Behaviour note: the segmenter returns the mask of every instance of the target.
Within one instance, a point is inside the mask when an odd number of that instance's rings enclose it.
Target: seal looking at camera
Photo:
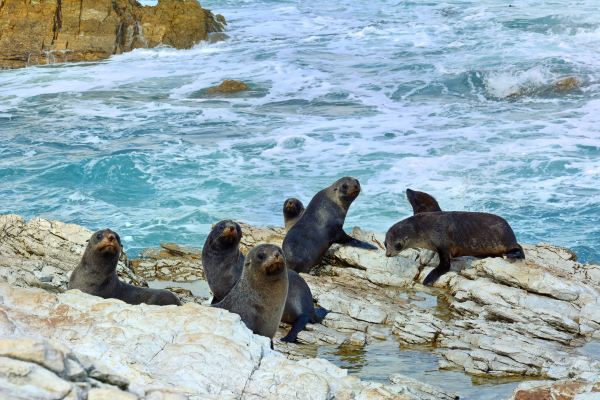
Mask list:
[[[72,273],[68,285],[68,289],[77,289],[89,294],[105,298],[115,298],[134,305],[143,303],[157,305],[181,305],[177,296],[168,290],[144,288],[128,284],[119,280],[116,271],[117,264],[122,250],[121,240],[118,234],[109,229],[105,229],[94,233],[89,240],[81,261]]]

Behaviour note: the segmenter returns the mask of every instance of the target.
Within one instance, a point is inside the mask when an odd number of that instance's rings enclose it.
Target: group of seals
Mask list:
[[[282,341],[295,342],[297,335],[309,323],[321,322],[328,311],[321,308],[315,309],[312,294],[309,287],[298,272],[307,272],[321,261],[325,253],[333,243],[338,243],[368,249],[377,249],[372,245],[358,240],[346,234],[343,229],[345,218],[350,206],[360,193],[360,184],[357,179],[350,177],[343,177],[316,194],[305,210],[301,201],[295,198],[289,198],[284,202],[283,213],[285,226],[287,233],[284,239],[282,249],[288,288],[284,301],[283,313],[277,317],[282,321],[291,324],[292,328]],[[270,284],[255,277],[255,284],[251,284],[252,273],[248,267],[263,260],[248,260],[244,263],[239,247],[241,232],[240,226],[232,221],[220,221],[212,230],[205,243],[202,257],[208,283],[217,301],[213,300],[214,306],[238,313],[249,328],[255,332],[270,337],[274,334],[272,318],[256,318],[257,310],[278,310],[274,303],[281,301],[279,286],[271,290]],[[255,253],[253,248],[247,257],[258,257],[262,252]],[[261,270],[254,268],[254,274],[261,274]],[[223,299],[223,293],[229,290],[231,291]],[[243,270],[240,277],[240,267],[243,263]],[[273,252],[278,248],[270,248]]]
[[[487,257],[505,256],[514,259],[525,259],[524,249],[517,243],[514,232],[506,220],[494,214],[475,212],[442,211],[434,198],[426,193],[413,191],[407,188],[407,197],[413,208],[414,215],[395,224],[387,231],[385,240],[386,256],[391,258],[407,248],[420,248],[429,249],[437,252],[440,260],[439,264],[422,282],[426,285],[432,285],[440,276],[450,270],[450,258],[464,256]]]
[[[181,305],[177,296],[167,290],[152,289],[134,286],[120,281],[116,273],[116,269],[122,249],[122,244],[118,234],[109,229],[105,229],[94,233],[89,240],[83,256],[79,264],[72,273],[68,285],[68,289],[78,289],[83,292],[105,298],[114,298],[119,299],[127,303],[136,305],[142,303],[158,305]]]
[[[303,278],[294,271],[286,269],[286,295],[282,299],[279,295],[279,290],[270,288],[273,280],[261,280],[257,277],[251,281],[252,273],[248,268],[261,260],[251,260],[254,255],[251,251],[244,262],[244,257],[239,248],[242,232],[241,227],[232,220],[224,220],[215,225],[208,236],[202,252],[202,261],[206,278],[213,295],[212,303],[215,307],[224,308],[239,314],[248,327],[256,333],[270,330],[254,321],[256,310],[264,310],[273,309],[274,303],[281,302],[284,306],[282,314],[278,317],[280,321],[293,325],[288,334],[280,340],[288,342],[295,342],[299,332],[304,329],[308,322],[315,323],[321,321],[327,312],[323,308],[314,308],[312,293]],[[239,305],[233,302],[244,298],[249,299],[244,304],[248,309],[244,312],[239,312]],[[261,322],[265,324],[273,322],[265,316]],[[282,250],[278,247],[271,245],[269,251]],[[254,268],[255,273],[261,275],[261,270]],[[260,258],[260,252],[256,257]],[[229,295],[235,291],[235,295]]]
[[[343,177],[316,194],[305,209],[301,201],[291,197],[284,202],[283,211],[286,234],[281,248],[271,244],[256,245],[245,258],[239,247],[242,234],[241,226],[230,220],[221,221],[214,226],[204,243],[202,261],[206,278],[213,295],[212,305],[239,314],[242,320],[254,333],[273,338],[280,321],[291,324],[292,328],[282,341],[294,342],[307,323],[321,322],[328,311],[321,308],[315,308],[311,291],[299,272],[305,273],[320,262],[331,245],[335,243],[371,250],[377,247],[347,235],[343,228],[348,209],[361,191],[359,180],[351,177]],[[526,256],[507,220],[493,214],[476,212],[442,211],[436,199],[427,193],[407,189],[406,194],[415,214],[395,224],[387,231],[384,243],[387,257],[391,257],[408,248],[422,248],[436,251],[439,255],[440,263],[424,280],[424,285],[432,285],[440,276],[450,270],[450,258],[464,256],[489,257],[504,256],[515,259],[522,259]],[[117,298],[131,304],[180,305],[179,298],[169,291],[137,287],[120,281],[115,271],[122,249],[120,238],[115,232],[106,229],[92,234],[80,263],[71,275],[68,287],[106,298]]]

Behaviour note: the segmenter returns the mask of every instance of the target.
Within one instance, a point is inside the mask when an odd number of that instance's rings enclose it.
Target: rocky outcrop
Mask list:
[[[593,382],[577,380],[570,380],[568,381],[541,381],[527,382],[519,385],[513,393],[511,400],[594,400],[600,399],[600,381]]]
[[[434,393],[448,399],[453,397],[426,384],[417,384],[407,378],[398,377],[389,385],[362,381],[322,359],[289,360],[270,348],[268,339],[252,334],[236,315],[220,309],[193,304],[160,307],[147,305],[133,306],[114,299],[101,299],[77,291],[55,294],[38,289],[19,288],[0,282],[0,394],[9,394],[15,398],[60,399],[207,399],[347,398],[382,399],[430,399]]]
[[[209,94],[225,94],[236,93],[242,91],[248,90],[248,85],[243,82],[235,80],[225,80],[218,85],[209,88],[205,90]]]
[[[298,336],[301,343],[341,346],[345,344],[362,345],[394,336],[400,344],[436,352],[440,357],[440,368],[463,370],[468,374],[484,376],[525,376],[588,384],[600,381],[600,361],[580,348],[586,341],[600,338],[600,266],[579,263],[569,250],[546,244],[524,245],[527,260],[515,262],[498,258],[481,259],[464,258],[453,261],[451,270],[436,283],[436,288],[423,287],[420,283],[438,261],[437,255],[429,251],[408,250],[393,258],[386,258],[383,248],[383,235],[355,229],[352,234],[379,247],[376,251],[334,245],[313,275],[303,275],[319,304],[331,311],[321,324],[310,325]],[[72,240],[66,232],[79,232],[77,227],[35,219],[26,224],[16,216],[0,216],[0,226],[15,226],[21,234],[3,235],[11,240],[0,240],[0,261],[5,253],[20,265],[27,265],[29,259],[34,260],[37,270],[43,270],[52,253],[71,252]],[[128,262],[136,273],[150,280],[158,277],[172,281],[203,279],[200,250],[164,243],[159,249],[143,251],[141,258]],[[284,232],[282,228],[259,228],[242,224],[243,235],[241,245],[243,253],[259,242],[282,243]],[[0,277],[8,277],[21,286],[42,286],[26,272],[16,271],[7,263],[8,272],[0,272]],[[293,359],[303,359],[301,346],[275,341],[275,348]],[[402,394],[419,398],[428,398],[411,383]],[[397,376],[392,385],[409,380]],[[84,251],[80,243],[74,250]]]
[[[224,26],[207,10],[203,10],[197,0],[159,0],[157,6],[141,6],[136,0],[44,0],[38,1],[0,0],[0,68],[12,68],[56,62],[99,60],[138,48],[150,48],[165,44],[177,48],[189,48],[200,41],[207,39],[207,33],[221,31]]]

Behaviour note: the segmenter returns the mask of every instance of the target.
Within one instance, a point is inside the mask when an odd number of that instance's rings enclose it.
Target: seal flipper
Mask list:
[[[507,258],[512,259],[525,259],[525,256],[523,248],[519,245],[518,244],[518,248],[513,249],[508,252],[505,254]]]
[[[297,318],[292,327],[288,333],[285,337],[281,338],[281,342],[282,341],[290,343],[296,342],[298,334],[306,327],[306,324],[311,320],[310,316],[306,314],[302,314]]]
[[[371,244],[357,239],[352,237],[347,234],[342,230],[340,232],[334,240],[333,243],[336,243],[349,246],[370,250],[377,250],[377,247]]]
[[[312,323],[321,323],[322,321],[329,312],[330,311],[326,309],[321,307],[315,307],[313,315],[310,321]]]
[[[444,249],[438,249],[437,250],[440,261],[438,266],[431,271],[424,280],[423,284],[427,286],[432,286],[437,280],[437,279],[450,270],[450,254],[448,250]]]

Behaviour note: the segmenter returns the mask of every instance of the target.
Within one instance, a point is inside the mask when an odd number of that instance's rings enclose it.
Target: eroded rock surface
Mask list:
[[[177,48],[189,48],[200,41],[207,39],[208,33],[222,31],[224,19],[214,17],[211,12],[202,8],[197,0],[159,0],[157,6],[143,6],[133,0],[102,0],[98,1],[66,0],[45,0],[37,1],[1,0],[0,5],[0,68],[13,68],[55,62],[99,60],[138,48],[150,48],[165,44]]]

